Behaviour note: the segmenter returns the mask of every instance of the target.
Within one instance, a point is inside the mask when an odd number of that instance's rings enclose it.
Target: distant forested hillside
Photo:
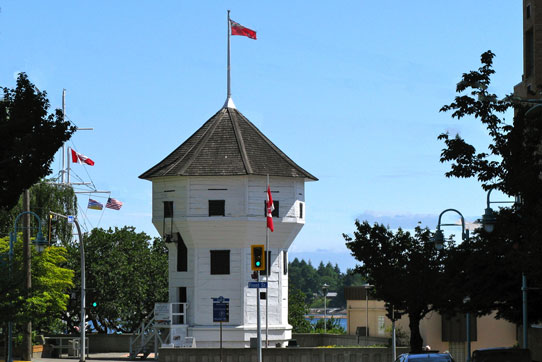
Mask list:
[[[346,302],[344,296],[344,286],[364,285],[364,280],[361,275],[354,273],[352,269],[347,269],[345,273],[341,272],[337,264],[334,267],[329,261],[326,265],[322,262],[315,268],[310,261],[300,260],[296,257],[289,265],[288,273],[289,277],[289,288],[290,294],[295,290],[300,290],[305,294],[307,304],[314,308],[324,306],[322,287],[325,284],[329,285],[328,292],[336,292],[338,297],[328,298],[327,303],[327,307],[346,307]]]

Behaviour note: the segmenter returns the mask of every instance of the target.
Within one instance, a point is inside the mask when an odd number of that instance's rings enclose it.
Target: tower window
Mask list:
[[[178,240],[177,241],[177,271],[180,272],[186,272],[187,270],[187,248],[182,237],[180,233],[177,233]]]
[[[225,275],[230,274],[230,250],[210,250],[210,275]]]
[[[164,218],[173,218],[173,201],[164,201]]]
[[[285,249],[283,252],[283,274],[286,275],[287,275],[288,271],[288,253]]]
[[[525,77],[528,77],[532,75],[534,68],[534,41],[533,30],[532,28],[525,33],[525,45],[524,49],[525,53],[524,55],[525,63]]]
[[[303,202],[299,202],[299,218],[303,219],[304,209],[304,204]]]
[[[225,200],[209,200],[208,202],[209,216],[225,216]]]
[[[529,19],[531,16],[531,4],[527,4],[526,9],[526,19]]]
[[[272,217],[279,217],[279,201],[275,201],[274,199],[273,203],[274,209],[272,212]],[[267,216],[267,201],[264,201],[264,216]]]

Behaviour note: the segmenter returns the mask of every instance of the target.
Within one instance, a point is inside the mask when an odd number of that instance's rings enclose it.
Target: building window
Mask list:
[[[225,200],[209,200],[208,202],[209,216],[225,216]]]
[[[299,218],[303,219],[304,209],[304,204],[303,202],[299,202]]]
[[[380,335],[384,335],[385,333],[385,316],[378,316],[378,334]]]
[[[531,4],[528,4],[526,7],[526,17],[528,20],[531,16]]]
[[[279,201],[273,201],[274,210],[272,212],[272,217],[279,217]],[[264,201],[264,216],[268,217],[267,216],[267,201]]]
[[[173,324],[184,324],[185,318],[185,314],[184,316],[185,310],[184,305],[180,304],[173,304],[172,306],[173,320]],[[186,303],[187,301],[187,294],[186,287],[180,287],[176,290],[178,290],[178,297],[177,299],[178,303]]]
[[[265,260],[265,269],[260,271],[260,276],[266,276],[267,274],[267,270],[269,266],[268,261],[272,262],[271,261],[271,251],[267,251],[264,258]],[[270,275],[271,273],[271,269],[269,269],[270,271]]]
[[[288,253],[285,249],[283,252],[283,274],[286,275],[287,275],[288,271]]]
[[[223,275],[230,274],[230,250],[210,250],[210,275]]]
[[[260,292],[260,300],[264,300],[267,299],[267,293],[265,292]]]
[[[186,272],[187,270],[187,248],[182,237],[180,233],[177,233],[177,270],[179,272]]]
[[[525,51],[524,57],[525,61],[525,77],[528,77],[532,75],[534,68],[534,42],[533,29],[529,29],[525,34],[525,43],[524,47]]]
[[[173,218],[173,201],[164,201],[164,218]]]

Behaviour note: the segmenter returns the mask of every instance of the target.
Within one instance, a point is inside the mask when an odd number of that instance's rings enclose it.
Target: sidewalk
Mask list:
[[[113,362],[124,361],[122,362],[137,361],[143,361],[139,358],[134,360],[129,359],[129,353],[122,353],[97,353],[91,354],[85,359],[88,361]],[[31,362],[79,362],[79,357],[64,357],[62,358],[33,358]],[[154,361],[154,353],[151,353],[145,360]]]

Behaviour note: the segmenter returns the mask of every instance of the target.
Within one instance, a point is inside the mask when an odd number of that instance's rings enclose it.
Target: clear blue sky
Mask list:
[[[469,119],[458,121],[438,112],[441,106],[452,101],[460,74],[479,66],[479,55],[490,48],[496,55],[493,91],[502,95],[512,92],[522,75],[522,16],[520,0],[390,1],[175,1],[36,1],[0,0],[0,85],[14,88],[17,72],[25,71],[40,90],[47,90],[53,108],[60,108],[62,88],[67,89],[67,115],[78,127],[94,127],[94,131],[76,132],[69,145],[96,161],[95,167],[74,166],[76,173],[125,203],[121,210],[85,211],[88,196],[80,196],[81,211],[87,214],[86,228],[131,225],[156,237],[151,221],[151,183],[137,177],[168,154],[222,107],[226,96],[226,9],[230,9],[232,19],[258,32],[258,41],[232,36],[232,90],[235,106],[292,159],[321,180],[306,184],[307,223],[291,248],[290,256],[339,264],[342,270],[355,265],[344,245],[343,233],[352,233],[355,219],[377,221],[396,227],[412,228],[418,220],[434,230],[439,212],[449,207],[457,208],[471,221],[483,213],[486,195],[475,181],[446,179],[444,175],[449,166],[438,163],[443,144],[436,139],[440,132],[458,133],[482,146],[488,143],[480,123]]]

